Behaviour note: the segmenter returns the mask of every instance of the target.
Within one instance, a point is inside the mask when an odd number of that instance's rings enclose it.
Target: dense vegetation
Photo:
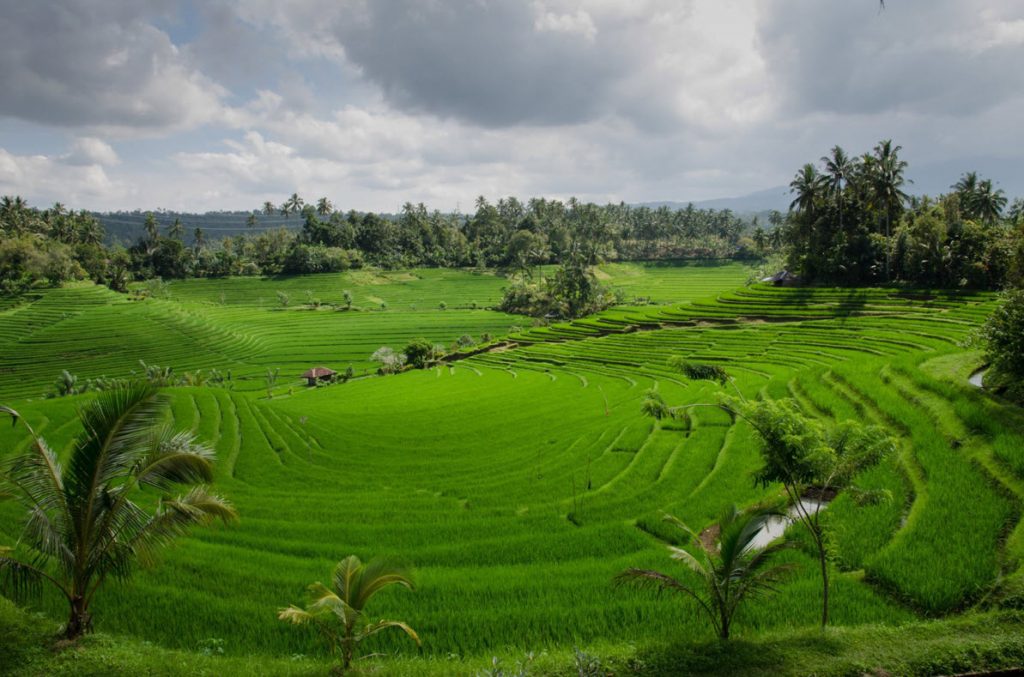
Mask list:
[[[387,268],[419,266],[444,267],[497,267],[529,277],[541,264],[604,260],[743,257],[752,255],[752,241],[743,237],[747,224],[728,211],[688,209],[674,211],[621,205],[599,206],[575,201],[532,199],[525,205],[515,198],[502,199],[494,206],[481,197],[472,215],[432,213],[423,205],[406,204],[399,216],[336,211],[325,197],[310,206],[295,194],[278,208],[268,202],[263,215],[248,214],[246,232],[233,236],[214,237],[197,225],[190,233],[178,218],[162,229],[156,214],[145,215],[142,234],[127,246],[104,246],[105,232],[94,214],[68,211],[61,204],[42,210],[31,208],[19,198],[5,197],[0,205],[0,232],[5,240],[0,252],[0,293],[11,294],[41,283],[56,284],[67,280],[91,279],[121,292],[132,279],[298,274],[345,271],[371,265]],[[257,228],[261,217],[279,223],[280,216],[294,216],[302,229]]]
[[[789,266],[803,281],[851,285],[903,282],[922,286],[996,289],[1024,282],[1024,200],[1015,201],[1006,219],[1001,218],[1008,201],[1002,190],[995,189],[991,180],[979,178],[975,172],[966,172],[945,195],[912,197],[908,194],[907,163],[899,157],[900,147],[887,139],[859,157],[851,157],[838,145],[821,160],[821,168],[806,163],[790,183],[794,196],[786,231]]]

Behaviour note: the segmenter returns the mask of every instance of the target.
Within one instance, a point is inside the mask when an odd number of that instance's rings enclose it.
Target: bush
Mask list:
[[[411,341],[405,346],[404,351],[408,361],[413,367],[421,369],[425,368],[436,358],[434,347],[426,338],[418,338]]]

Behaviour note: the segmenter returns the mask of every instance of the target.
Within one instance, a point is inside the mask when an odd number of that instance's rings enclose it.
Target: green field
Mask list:
[[[752,430],[714,409],[700,410],[688,425],[657,423],[639,413],[644,390],[656,386],[672,405],[714,401],[720,389],[712,383],[688,382],[665,365],[671,355],[724,366],[746,397],[793,397],[810,416],[877,422],[899,437],[899,453],[860,477],[860,485],[888,490],[891,500],[864,506],[841,494],[826,512],[834,535],[834,621],[839,626],[892,625],[969,610],[1016,573],[1024,548],[1020,511],[1024,494],[1024,416],[967,385],[964,376],[980,359],[959,345],[994,307],[994,295],[950,292],[744,287],[750,271],[738,265],[653,266],[618,264],[602,268],[603,281],[652,303],[619,307],[580,321],[531,328],[525,318],[493,312],[505,280],[492,274],[455,271],[364,272],[285,279],[234,278],[170,283],[161,297],[135,301],[91,285],[51,290],[0,312],[0,401],[19,409],[56,448],[66,450],[76,430],[75,406],[86,396],[40,400],[62,368],[82,377],[128,376],[141,360],[183,370],[232,370],[234,388],[174,388],[171,415],[177,425],[194,430],[218,450],[217,489],[237,504],[240,524],[196,531],[165,552],[158,568],[138,574],[130,586],[106,588],[93,605],[99,629],[191,651],[211,638],[222,639],[227,654],[317,654],[312,636],[276,621],[275,609],[301,600],[306,584],[325,577],[343,555],[395,555],[416,566],[419,590],[383,593],[371,614],[404,619],[418,631],[431,659],[650,641],[709,641],[711,632],[684,602],[611,586],[613,576],[628,566],[667,568],[660,515],[667,510],[698,529],[709,524],[726,503],[749,504],[779,494],[779,487],[759,488],[751,479],[760,462]],[[297,376],[315,364],[367,372],[371,351],[420,336],[443,343],[488,333],[517,345],[431,369],[307,390]],[[801,549],[784,555],[799,567],[772,600],[744,608],[735,630],[744,640],[813,627],[820,611],[815,559]],[[416,650],[398,636],[382,636],[373,649],[410,657]],[[324,304],[341,305],[345,288],[353,293],[355,309],[305,308],[307,290]],[[19,513],[9,504],[0,506],[4,538],[16,537]],[[21,430],[4,427],[0,439],[5,455],[22,441]],[[269,367],[286,374],[268,400],[263,375]],[[61,612],[52,599],[43,606],[57,619]],[[278,290],[291,296],[288,308],[278,302]]]

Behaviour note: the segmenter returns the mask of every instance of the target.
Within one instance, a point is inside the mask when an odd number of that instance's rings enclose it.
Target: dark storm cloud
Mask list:
[[[981,3],[952,0],[901,0],[888,3],[884,11],[876,3],[863,0],[836,2],[807,2],[803,0],[771,0],[760,6],[759,46],[784,100],[792,113],[833,112],[847,115],[898,112],[960,116],[985,110],[1018,95],[1024,82],[1024,47],[1014,35],[1014,22],[1024,20],[1024,4],[1015,0]]]
[[[610,89],[629,70],[628,62],[609,53],[599,34],[538,29],[536,11],[531,4],[517,0],[424,2],[420,0],[396,0],[389,2],[367,2],[356,16],[348,14],[336,25],[336,34],[348,57],[370,79],[379,85],[392,103],[404,109],[455,117],[485,126],[500,126],[520,123],[553,124],[574,123],[591,119],[608,110]]]
[[[94,126],[162,129],[206,121],[217,105],[217,86],[189,68],[167,35],[150,22],[174,13],[173,3],[161,1],[125,2],[94,0],[2,0],[0,10],[0,114],[60,126]]]

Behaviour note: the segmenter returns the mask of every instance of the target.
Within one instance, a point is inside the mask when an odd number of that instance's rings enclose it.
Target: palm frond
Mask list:
[[[355,555],[350,555],[339,562],[334,571],[332,578],[334,590],[339,597],[345,600],[351,605],[358,588],[363,565],[360,559]]]
[[[419,646],[422,646],[421,640],[416,632],[409,626],[405,623],[400,621],[394,621],[382,620],[367,626],[361,634],[360,639],[371,636],[385,629],[393,627],[401,629],[406,634]]]
[[[292,605],[280,610],[278,614],[278,619],[284,621],[299,625],[307,624],[313,621],[313,616],[305,610]]]
[[[145,453],[148,431],[159,422],[166,406],[166,398],[157,394],[156,390],[147,384],[133,384],[106,391],[78,411],[84,428],[77,440],[65,476],[69,499],[83,524],[87,524],[93,510],[93,504],[98,488],[126,475],[138,457]]]
[[[53,584],[67,597],[67,593],[62,585],[40,568],[18,559],[11,548],[0,547],[0,591],[16,599],[26,599],[38,596],[44,582],[49,582]]]
[[[186,431],[175,433],[171,427],[165,425],[154,428],[148,444],[149,452],[139,459],[131,474],[140,485],[151,486],[162,491],[167,491],[175,484],[186,484],[207,483],[213,480],[213,461],[216,455],[211,449],[198,443],[194,435]]]
[[[135,548],[142,559],[149,559],[154,549],[185,533],[191,526],[209,523],[218,518],[227,523],[237,519],[237,513],[228,501],[216,495],[208,493],[205,487],[194,487],[188,494],[173,499],[163,500],[144,526],[135,533],[128,545]]]
[[[393,584],[401,585],[411,590],[415,588],[409,569],[400,563],[382,559],[375,559],[364,565],[360,575],[359,584],[355,599],[350,603],[357,609],[363,609],[371,597],[382,589]]]
[[[712,573],[711,568],[707,562],[703,563],[698,560],[690,553],[684,549],[671,546],[667,546],[670,553],[670,557],[674,560],[682,562],[688,566],[691,570],[705,578],[709,577]]]
[[[32,441],[32,451],[15,456],[0,466],[0,492],[19,499],[29,507],[35,507],[45,511],[58,510],[66,514],[67,508],[64,495],[63,470],[56,456],[43,439],[36,435],[34,430],[23,420],[17,412],[7,406],[0,406],[0,410],[11,415],[14,422],[21,420],[28,431]]]

